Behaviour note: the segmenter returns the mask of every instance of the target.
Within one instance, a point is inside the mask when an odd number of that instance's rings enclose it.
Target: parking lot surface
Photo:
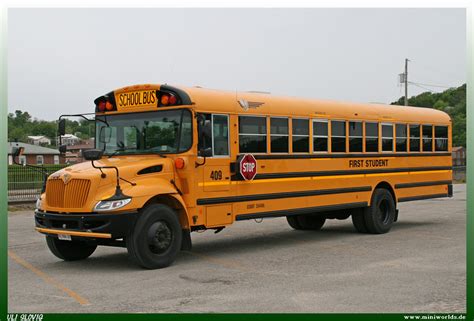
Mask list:
[[[192,233],[193,250],[181,252],[173,265],[162,270],[144,270],[128,261],[126,249],[101,247],[87,260],[75,262],[62,262],[48,251],[43,235],[34,231],[33,211],[9,212],[9,260],[8,264],[9,312],[137,312],[160,313],[185,312],[340,312],[465,312],[466,292],[466,198],[465,185],[455,185],[453,198],[427,200],[400,204],[399,220],[388,234],[378,235],[359,234],[354,230],[351,220],[328,220],[321,231],[296,231],[291,229],[284,218],[265,219],[260,225],[253,221],[238,222],[216,234],[211,231]]]

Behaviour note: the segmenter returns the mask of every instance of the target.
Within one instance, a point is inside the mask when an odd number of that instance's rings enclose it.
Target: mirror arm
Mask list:
[[[195,164],[195,168],[197,168],[206,164],[206,158],[207,160],[206,156],[203,156],[203,161],[202,163],[198,163],[196,160]]]

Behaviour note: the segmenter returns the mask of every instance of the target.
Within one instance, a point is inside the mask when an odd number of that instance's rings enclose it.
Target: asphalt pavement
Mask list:
[[[43,236],[34,231],[33,212],[22,210],[9,213],[9,259],[8,266],[9,312],[144,312],[151,313],[198,312],[399,312],[403,313],[430,312],[466,312],[466,187],[462,184],[454,186],[454,197],[404,203],[400,204],[399,220],[388,234],[378,235],[357,234],[350,220],[328,220],[321,231],[296,231],[291,229],[284,218],[265,219],[260,223],[253,221],[237,222],[216,235],[211,231],[192,233],[193,250],[181,252],[173,265],[162,270],[143,270],[129,261],[124,248],[100,247],[87,261],[63,262],[49,252]]]

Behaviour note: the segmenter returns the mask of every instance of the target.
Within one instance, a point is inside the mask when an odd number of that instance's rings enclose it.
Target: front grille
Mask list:
[[[89,193],[90,185],[90,180],[84,179],[71,179],[66,185],[62,179],[51,179],[47,181],[46,190],[46,198],[48,205],[53,207],[68,208],[79,208],[83,207],[87,199]]]

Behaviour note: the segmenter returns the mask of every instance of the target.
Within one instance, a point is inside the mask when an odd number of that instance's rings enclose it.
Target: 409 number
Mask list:
[[[211,180],[222,180],[222,172],[221,170],[217,170],[215,171],[211,171],[211,172],[210,176]]]

